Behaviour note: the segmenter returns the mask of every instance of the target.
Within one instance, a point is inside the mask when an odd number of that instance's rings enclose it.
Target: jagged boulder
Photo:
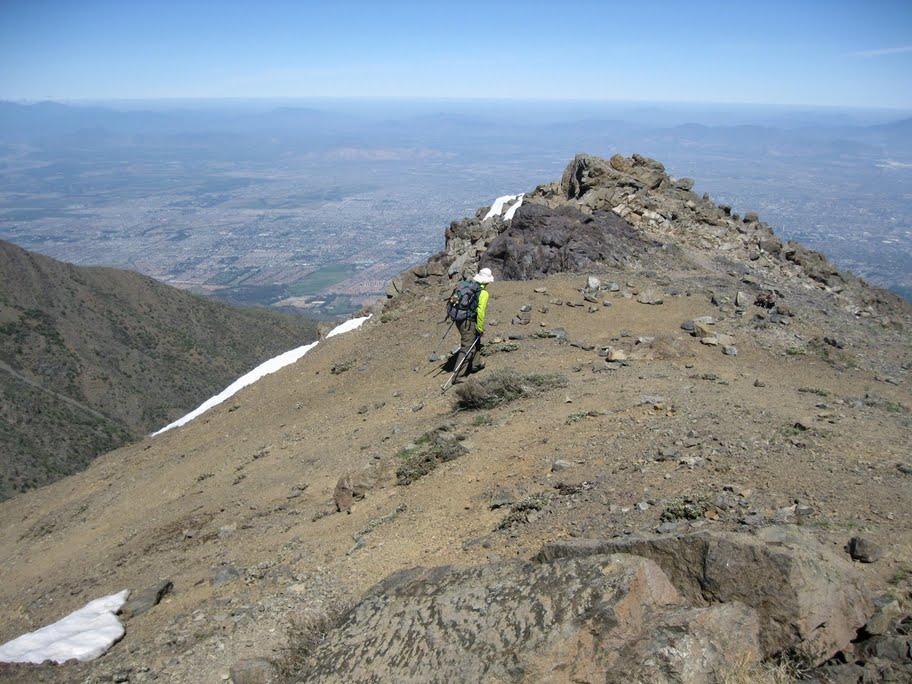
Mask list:
[[[737,601],[756,609],[759,613],[763,654],[767,656],[796,649],[819,664],[847,646],[873,611],[872,599],[859,574],[848,561],[829,550],[809,534],[792,527],[763,528],[755,535],[720,532],[700,532],[677,536],[638,537],[606,540],[575,540],[556,542],[542,548],[535,559],[549,563],[559,558],[584,557],[590,554],[630,553],[657,561],[681,593],[692,602],[706,604]]]
[[[653,561],[628,555],[614,555],[558,560],[550,563],[506,562],[467,568],[442,567],[398,572],[374,588],[324,639],[299,677],[299,681],[319,682],[711,682],[736,663],[756,661],[759,645],[757,614],[738,603],[706,607],[689,607]]]
[[[590,215],[568,205],[552,208],[539,204],[525,203],[516,213],[510,225],[493,240],[481,259],[480,265],[491,269],[500,278],[521,280],[539,278],[552,273],[584,271],[598,263],[619,267],[630,264],[656,244],[641,237],[628,223],[612,212],[598,212]]]

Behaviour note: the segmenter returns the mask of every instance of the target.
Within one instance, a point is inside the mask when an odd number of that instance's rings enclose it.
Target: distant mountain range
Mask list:
[[[198,297],[129,271],[108,268],[78,267],[21,249],[11,243],[0,241],[0,453],[0,499],[80,470],[97,455],[158,428],[182,414],[261,361],[316,337],[316,328],[310,321],[260,309],[237,308]]]

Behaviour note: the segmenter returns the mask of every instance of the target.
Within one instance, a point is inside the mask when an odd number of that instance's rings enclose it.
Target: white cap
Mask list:
[[[474,281],[483,284],[493,283],[494,278],[490,268],[482,268],[473,278]]]

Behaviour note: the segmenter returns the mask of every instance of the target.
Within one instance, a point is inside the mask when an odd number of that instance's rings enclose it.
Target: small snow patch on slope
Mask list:
[[[84,661],[95,659],[104,653],[124,635],[125,630],[115,614],[123,605],[129,594],[129,589],[91,601],[87,605],[52,624],[21,636],[0,646],[0,662],[40,664],[48,659],[59,664],[73,659]]]
[[[208,399],[191,412],[153,433],[152,436],[156,436],[169,430],[184,425],[214,407],[222,403],[242,389],[265,376],[275,372],[297,361],[317,345],[319,340],[288,351],[264,362],[246,374],[240,377],[218,394]],[[361,326],[371,315],[347,320],[329,332],[327,338],[355,330]]]
[[[511,221],[513,218],[517,210],[523,203],[524,193],[519,195],[516,202],[512,204],[506,212],[503,217],[503,221]]]
[[[490,209],[482,220],[484,221],[494,217],[503,214],[505,208],[512,203],[514,203],[507,211],[508,216],[504,216],[504,220],[508,220],[512,219],[512,214],[522,201],[523,194],[517,195],[507,195],[496,198]]]

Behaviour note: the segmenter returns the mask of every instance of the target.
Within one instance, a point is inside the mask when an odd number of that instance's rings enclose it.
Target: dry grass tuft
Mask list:
[[[567,381],[564,376],[557,374],[523,374],[511,369],[502,369],[494,372],[480,381],[472,380],[456,388],[456,410],[465,410],[491,409],[522,397],[551,389],[566,386]]]
[[[325,641],[329,633],[341,624],[350,610],[350,606],[346,604],[337,604],[319,614],[294,618],[289,625],[287,643],[280,657],[276,663],[280,682],[287,683],[306,681],[306,673],[310,658],[313,654]]]

